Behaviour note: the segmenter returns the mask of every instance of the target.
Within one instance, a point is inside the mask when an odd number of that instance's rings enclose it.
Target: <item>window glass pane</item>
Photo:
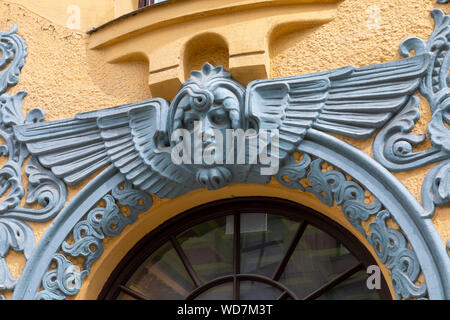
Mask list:
[[[308,212],[300,212],[297,218],[295,209],[289,217],[278,214],[279,207],[262,204],[249,212],[245,204],[239,207],[221,206],[194,216],[197,223],[191,228],[193,219],[190,215],[178,225],[169,228],[158,243],[165,243],[150,255],[146,249],[140,254],[146,254],[145,261],[137,270],[126,284],[120,280],[124,275],[118,278],[111,294],[118,294],[117,300],[135,299],[120,288],[121,283],[150,300],[173,300],[186,299],[194,292],[202,292],[194,299],[201,300],[233,300],[233,291],[234,261],[235,254],[239,254],[240,269],[238,273],[247,275],[237,276],[240,300],[269,300],[281,298],[285,300],[294,298],[303,299],[360,263],[341,242],[347,243],[351,240],[343,232],[344,239],[338,240],[313,225],[317,220],[309,221]],[[369,300],[380,299],[378,291],[368,289],[366,283],[368,276],[364,269],[322,294],[318,299],[335,300],[346,299]],[[229,214],[241,209],[246,211],[240,215],[239,249],[234,248],[235,228],[235,214]],[[294,244],[292,254],[286,255],[303,221],[305,219],[305,229],[299,241]],[[185,265],[189,263],[200,283],[195,286]],[[284,259],[288,262],[280,272],[281,276],[277,281],[273,280],[274,274]],[[317,225],[325,230],[334,226],[325,223]],[[207,217],[210,212],[222,215],[218,218]],[[153,247],[153,238],[145,241]],[[367,265],[373,262],[363,260]],[[139,261],[145,260],[138,256]],[[292,296],[286,293],[292,291]]]
[[[192,281],[184,267],[175,250],[170,243],[166,243],[154,253],[151,256],[137,271],[130,280],[127,285],[129,288],[142,294],[151,299],[169,299],[176,300],[185,298],[195,287]]]
[[[305,297],[344,272],[357,265],[359,263],[352,254],[337,240],[320,230],[310,225],[306,229],[291,258],[288,263],[284,272],[281,277],[280,282],[287,286],[301,299]]]
[[[268,214],[259,214],[259,219],[253,216],[253,220],[261,220],[257,225],[265,225],[261,222],[267,220],[265,230],[255,229],[259,231],[245,232],[241,227],[241,273],[251,273],[263,275],[271,278],[279,265],[291,243],[299,226],[299,222],[297,222],[282,216]],[[245,218],[246,214],[241,215],[241,225]]]
[[[282,291],[276,288],[264,283],[253,281],[240,281],[240,300],[276,300],[282,293]]]
[[[232,282],[228,282],[214,287],[205,292],[197,297],[196,300],[233,300],[233,284]]]
[[[363,269],[345,281],[318,298],[318,300],[379,300],[380,296],[378,295],[377,290],[372,290],[368,289],[367,284],[368,275]]]
[[[189,260],[202,283],[205,283],[221,276],[232,274],[233,270],[233,234],[226,234],[226,216],[220,218],[202,223],[188,230],[176,238]]]
[[[123,292],[121,292],[117,298],[117,300],[138,300],[133,297]]]

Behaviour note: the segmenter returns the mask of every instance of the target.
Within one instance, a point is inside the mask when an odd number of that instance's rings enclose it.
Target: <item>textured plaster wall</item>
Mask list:
[[[103,62],[101,51],[87,50],[87,36],[84,32],[72,30],[57,24],[26,8],[26,6],[0,0],[0,30],[4,31],[8,30],[16,23],[19,28],[19,34],[25,39],[28,46],[28,55],[25,66],[22,71],[19,84],[10,90],[10,94],[20,91],[25,90],[29,93],[24,102],[24,114],[37,107],[46,111],[46,120],[53,120],[71,117],[80,112],[93,110],[138,101],[149,98],[150,94],[148,87],[148,67],[146,63],[132,61],[119,64],[107,64]],[[14,276],[19,277],[25,263],[23,255],[12,252],[7,256],[7,261]],[[37,242],[51,223],[31,224],[35,231]],[[70,190],[69,199],[73,197],[82,186]]]
[[[27,42],[29,54],[18,85],[11,91],[26,90],[31,94],[25,100],[24,111],[28,112],[32,108],[40,107],[46,111],[48,120],[52,120],[72,116],[77,113],[140,100],[150,97],[147,82],[147,64],[133,61],[119,64],[107,64],[103,62],[101,50],[94,51],[86,49],[87,37],[85,33],[69,29],[51,22],[26,9],[21,6],[4,1],[0,1],[0,30],[8,30],[16,23],[19,27],[19,33]]]
[[[344,0],[339,4],[336,18],[327,24],[307,31],[289,35],[277,40],[271,49],[271,77],[280,77],[321,71],[343,67],[348,65],[361,66],[400,59],[398,52],[399,45],[405,39],[414,35],[427,40],[433,29],[433,21],[430,15],[430,10],[436,7],[443,9],[446,13],[450,13],[450,4],[440,5],[434,0]],[[398,173],[394,174],[411,192],[416,198],[421,199],[420,194],[421,185],[426,173],[435,165],[431,165],[410,172]],[[433,220],[444,241],[450,240],[450,206],[438,208]],[[426,129],[431,117],[429,108],[425,100],[421,98],[421,118],[417,124],[414,133],[419,134],[426,133]],[[372,155],[371,147],[373,139],[362,142],[355,140],[344,138],[347,142]],[[429,145],[429,140],[418,149],[426,149]]]
[[[119,17],[126,14],[130,12],[138,9],[138,1],[130,0],[114,0],[114,14],[115,18]]]
[[[148,64],[144,61],[128,61],[117,64],[104,63],[102,50],[87,50],[88,37],[84,32],[70,30],[64,26],[64,19],[56,20],[50,11],[40,10],[30,1],[0,1],[0,30],[8,30],[15,22],[19,27],[19,33],[27,41],[29,55],[18,86],[12,89],[11,93],[26,89],[29,93],[24,104],[24,113],[38,106],[47,112],[47,121],[71,117],[78,113],[137,101],[150,97],[148,86]],[[281,37],[271,46],[271,78],[332,69],[350,65],[360,66],[399,59],[397,51],[402,40],[411,36],[428,38],[433,26],[429,11],[434,7],[439,7],[450,13],[449,5],[437,5],[435,0],[344,0],[338,6],[336,18],[328,24],[306,31]],[[433,165],[424,168],[396,175],[416,197],[420,199],[420,187],[426,173]],[[450,240],[450,207],[437,209],[434,222],[444,241]],[[12,253],[6,258],[15,276],[19,276],[25,262],[22,255]],[[417,126],[416,133],[424,133],[430,117],[428,106],[422,103],[422,117]],[[349,139],[345,140],[371,155],[372,140],[362,142]],[[202,52],[193,52],[188,65],[198,66],[204,58]],[[32,224],[38,241],[48,227],[48,224]],[[208,51],[212,61],[223,61],[226,54],[221,50],[217,52]],[[70,189],[69,199],[73,197],[82,186]],[[162,205],[169,201],[157,201],[154,207],[156,211]],[[118,237],[110,242],[116,244],[121,241]],[[201,191],[205,199],[209,193]],[[373,12],[379,12],[374,21]],[[98,271],[94,264],[93,274]],[[100,260],[97,265],[106,265]],[[48,1],[59,4],[59,0]],[[113,13],[104,12],[105,17]],[[347,221],[339,221],[345,226]]]
[[[37,14],[57,24],[62,25],[72,24],[71,20],[78,11],[80,12],[80,21],[78,29],[85,31],[91,29],[112,19],[115,17],[115,10],[120,12],[126,9],[126,3],[133,0],[55,0],[9,0],[9,2],[18,4],[27,8]]]

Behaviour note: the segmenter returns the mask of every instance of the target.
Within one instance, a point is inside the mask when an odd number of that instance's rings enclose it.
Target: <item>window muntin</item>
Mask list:
[[[141,8],[152,5],[159,3],[169,1],[167,0],[138,0],[138,8]]]
[[[241,299],[263,300],[284,299],[370,299],[391,298],[384,279],[382,291],[368,290],[366,283],[368,276],[364,270],[367,266],[375,263],[370,254],[352,235],[327,218],[304,207],[287,202],[282,206],[279,200],[260,198],[256,201],[251,199],[227,202],[207,209],[200,209],[189,217],[165,224],[160,231],[152,233],[141,242],[140,249],[132,250],[125,260],[132,259],[135,265],[128,268],[119,267],[102,294],[104,298],[113,299]]]

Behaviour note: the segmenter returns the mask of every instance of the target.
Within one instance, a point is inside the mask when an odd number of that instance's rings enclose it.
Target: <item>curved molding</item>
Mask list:
[[[374,158],[391,171],[407,171],[422,167],[431,163],[442,162],[429,172],[422,187],[422,200],[428,216],[434,215],[436,205],[441,206],[450,204],[450,170],[448,164],[450,157],[450,119],[449,115],[450,107],[449,69],[450,65],[450,17],[441,10],[435,8],[431,13],[435,23],[434,30],[428,42],[415,37],[406,39],[401,45],[399,51],[402,56],[409,57],[413,50],[416,55],[427,54],[431,57],[426,72],[421,80],[419,88],[420,93],[428,102],[432,116],[427,128],[428,137],[431,143],[431,148],[418,152],[414,152],[414,146],[419,145],[426,140],[427,135],[416,135],[411,132],[420,117],[418,97],[412,97],[409,104],[402,109],[378,134],[373,145]],[[449,1],[439,1],[444,4]]]
[[[407,237],[417,255],[426,280],[428,290],[431,299],[450,299],[450,261],[444,243],[440,237],[431,219],[426,217],[425,211],[401,182],[396,179],[393,175],[367,155],[337,139],[313,130],[308,136],[308,140],[300,147],[301,151],[314,154],[319,157],[329,158],[331,163],[335,165],[366,187],[389,211],[396,222]]]
[[[35,249],[33,255],[25,267],[21,277],[14,292],[13,299],[21,299],[32,300],[41,286],[43,278],[48,269],[53,258],[54,258],[61,246],[75,226],[87,213],[96,204],[109,192],[120,183],[124,181],[124,177],[113,168],[108,168],[97,177],[90,182],[63,210],[52,223]]]
[[[12,95],[7,93],[9,88],[17,85],[23,67],[28,54],[25,42],[17,32],[17,25],[8,32],[0,32],[0,136],[4,144],[0,145],[0,156],[6,158],[6,162],[0,170],[0,291],[13,291],[18,281],[11,274],[6,259],[7,254],[12,250],[23,253],[26,259],[30,258],[35,244],[35,237],[33,231],[28,222],[46,222],[55,217],[65,204],[67,197],[67,189],[64,183],[60,180],[50,171],[43,168],[36,158],[30,155],[26,147],[18,141],[13,131],[13,126],[40,122],[44,120],[44,112],[39,109],[34,109],[24,116],[22,109],[22,103],[27,93],[22,91]],[[28,180],[26,189],[23,182]],[[4,299],[4,295],[0,295],[0,299]]]
[[[423,210],[409,191],[386,170],[362,152],[333,137],[313,130],[298,150],[323,160],[349,174],[361,185],[378,199],[380,206],[375,206],[369,216],[378,217],[371,225],[371,236],[364,235],[373,245],[380,258],[392,272],[401,268],[405,262],[415,274],[409,278],[399,271],[404,283],[396,277],[394,286],[398,298],[415,298],[427,296],[431,299],[448,299],[450,295],[449,277],[450,273],[450,262],[446,254],[445,248],[430,219],[423,219]],[[72,230],[77,226],[85,214],[112,189],[111,187],[123,181],[123,176],[110,168],[85,187],[64,211],[57,217],[36,249],[34,256],[28,262],[14,294],[14,299],[24,299],[45,298],[37,292],[41,286],[41,282],[55,256]],[[413,260],[395,262],[398,253],[395,247],[390,249],[388,240],[381,240],[389,233],[384,223],[388,213],[399,226],[408,239],[398,232],[397,236],[404,240],[399,240],[398,245],[406,249],[405,241],[409,242],[414,250],[406,254]],[[307,191],[320,195],[326,186],[310,175],[313,190]],[[343,207],[348,207],[343,200],[339,200],[335,189],[334,199],[318,198],[328,205],[333,205],[335,201]],[[426,286],[416,286],[414,283],[421,270],[424,274]],[[351,181],[347,181],[356,191],[360,188]],[[387,250],[377,251],[378,244]],[[418,265],[414,266],[414,261],[417,257]],[[334,188],[331,183],[328,187]],[[383,258],[384,252],[388,255]]]
[[[399,49],[405,59],[361,68],[349,67],[308,75],[254,81],[246,88],[232,78],[227,70],[206,63],[201,70],[192,72],[171,103],[161,98],[80,114],[71,119],[43,123],[44,113],[37,109],[24,118],[20,106],[25,94],[2,95],[0,134],[8,144],[1,151],[10,158],[1,171],[0,191],[5,197],[0,206],[0,278],[0,289],[15,289],[13,299],[61,299],[78,294],[95,261],[103,254],[105,237],[116,237],[152,206],[153,196],[172,199],[199,189],[217,190],[229,185],[246,184],[268,184],[273,177],[284,187],[311,193],[327,206],[340,205],[345,218],[372,246],[379,259],[391,273],[392,286],[398,299],[450,299],[450,261],[446,248],[431,219],[436,205],[447,206],[450,201],[449,139],[449,121],[450,95],[448,84],[450,18],[440,10],[433,10],[435,29],[428,42],[416,38],[406,39]],[[440,161],[428,174],[422,186],[423,207],[389,171],[407,170]],[[433,148],[421,153],[412,153],[412,147],[425,139],[410,134],[419,116],[417,90],[429,101],[433,117],[427,129]],[[18,283],[11,276],[4,258],[10,249],[23,252],[28,261]],[[328,133],[366,140],[379,130],[374,145],[374,159]],[[16,83],[16,75],[26,54],[19,46],[9,46],[15,49],[5,55],[14,76],[6,72],[5,88]],[[25,221],[42,222],[57,217],[31,254],[35,238]],[[67,196],[66,184],[76,185],[103,169],[60,213]],[[21,179],[21,169],[27,158],[26,171],[29,179],[27,204],[39,203],[44,209],[33,209],[18,207],[25,194]],[[229,137],[230,129],[233,141],[220,149],[220,139]],[[19,38],[6,35],[6,42],[21,43]],[[233,134],[242,133],[242,139],[235,143]],[[367,191],[375,198],[372,202],[365,198]],[[336,169],[323,169],[324,161]],[[18,70],[11,54],[17,54]],[[415,50],[416,56],[409,57],[410,50]],[[425,282],[417,282],[422,274]],[[2,67],[9,65],[0,61]]]

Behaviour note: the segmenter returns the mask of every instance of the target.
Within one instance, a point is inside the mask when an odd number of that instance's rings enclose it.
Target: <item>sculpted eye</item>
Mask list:
[[[200,121],[200,118],[198,114],[190,112],[186,112],[188,113],[185,113],[183,121],[184,125],[184,128],[188,130],[193,130],[194,128],[195,121]]]

